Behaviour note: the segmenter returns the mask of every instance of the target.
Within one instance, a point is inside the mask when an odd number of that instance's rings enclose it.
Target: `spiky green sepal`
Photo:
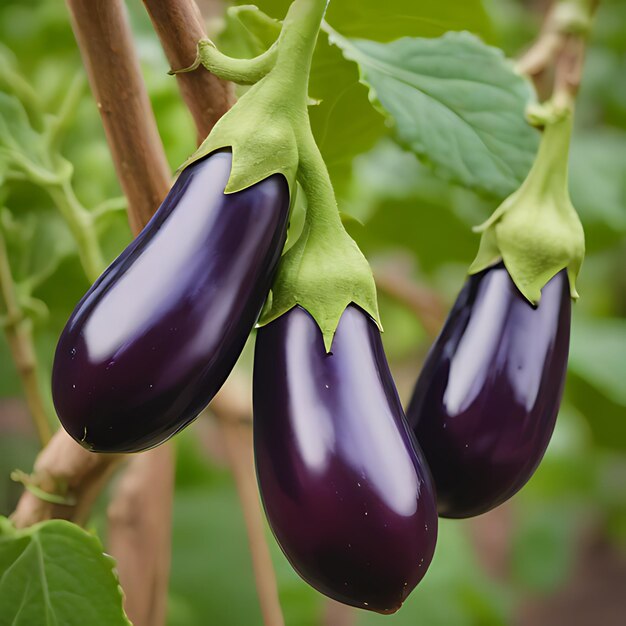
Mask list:
[[[483,233],[477,255],[469,270],[469,274],[475,274],[503,260],[512,279],[522,294],[533,304],[539,304],[542,289],[549,280],[561,270],[567,269],[572,299],[577,299],[576,281],[584,256],[585,249],[584,234],[580,220],[570,200],[567,182],[568,156],[572,127],[572,111],[568,109],[556,112],[552,111],[545,121],[545,128],[537,157],[528,176],[519,189],[506,199],[486,222],[473,230]]]
[[[375,285],[370,266],[355,242],[348,235],[339,220],[335,223],[328,223],[318,228],[307,221],[297,242],[281,259],[278,272],[258,325],[262,326],[276,319],[298,304],[311,314],[322,332],[326,352],[330,351],[335,331],[345,308],[352,303],[358,305],[372,317],[381,330]]]
[[[219,149],[230,148],[233,154],[232,170],[225,193],[234,193],[247,188],[275,174],[282,174],[287,181],[292,196],[298,164],[298,151],[296,138],[294,132],[294,125],[303,122],[297,118],[306,115],[306,109],[286,111],[278,102],[271,74],[251,87],[225,115],[221,117],[209,135],[194,154],[181,166],[180,171],[194,162]]]

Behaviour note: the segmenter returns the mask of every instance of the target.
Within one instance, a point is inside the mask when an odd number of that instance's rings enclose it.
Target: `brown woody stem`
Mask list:
[[[178,68],[191,66],[196,58],[198,41],[207,37],[202,17],[198,8],[193,0],[143,0],[171,67]],[[217,121],[232,105],[235,101],[233,85],[217,77],[201,68],[188,73],[177,74],[176,78],[183,98],[193,118],[197,131],[198,144],[206,137]]]
[[[90,83],[101,117],[120,183],[128,201],[129,222],[134,233],[138,233],[150,218],[168,191],[170,184],[170,170],[159,137],[155,119],[141,73],[123,0],[67,0],[73,27],[88,74]]]

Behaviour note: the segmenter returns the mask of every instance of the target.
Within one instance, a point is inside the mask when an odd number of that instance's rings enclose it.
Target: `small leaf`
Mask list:
[[[88,626],[131,626],[122,608],[123,595],[117,579],[112,558],[103,553],[100,541],[74,524],[58,520],[45,522],[24,530],[16,530],[6,518],[0,518],[0,625],[27,626],[39,625]]]
[[[529,83],[515,72],[500,50],[487,46],[469,33],[449,33],[438,39],[405,38],[386,44],[363,40],[349,40],[334,32],[330,39],[342,49],[345,57],[359,63],[362,82],[370,88],[370,101],[392,119],[398,140],[431,166],[443,178],[494,196],[503,197],[517,188],[529,170],[538,145],[538,133],[525,122],[524,111],[532,93]]]

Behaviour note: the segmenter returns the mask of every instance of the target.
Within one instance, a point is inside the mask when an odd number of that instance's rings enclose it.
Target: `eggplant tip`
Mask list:
[[[363,603],[363,609],[367,609],[379,614],[384,615],[391,615],[396,613],[402,606],[402,602],[395,606],[388,608],[380,608],[368,607],[367,603]]]

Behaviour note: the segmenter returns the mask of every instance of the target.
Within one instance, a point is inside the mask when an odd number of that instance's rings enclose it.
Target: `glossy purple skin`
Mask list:
[[[566,271],[559,272],[544,288],[539,306],[532,307],[516,288],[505,268],[501,265],[469,277],[426,361],[407,411],[407,417],[420,443],[434,478],[440,516],[462,518],[478,515],[498,506],[517,492],[530,478],[541,461],[551,437],[563,392],[569,348],[571,303]]]
[[[243,191],[224,195],[232,160],[231,152],[217,152],[185,169],[148,225],[109,267],[77,305],[60,338],[55,357],[52,379],[53,400],[60,419],[67,432],[84,447],[96,452],[135,452],[156,446],[190,423],[213,397],[228,376],[242,350],[267,295],[285,241],[290,194],[284,177],[275,175]]]
[[[437,535],[437,514],[430,477],[414,437],[410,432],[385,358],[378,328],[368,315],[352,304],[343,313],[329,355],[325,352],[321,332],[310,314],[298,306],[258,331],[254,367],[254,447],[260,491],[270,525],[289,562],[310,585],[339,602],[383,613],[394,613],[424,575],[432,559]]]

